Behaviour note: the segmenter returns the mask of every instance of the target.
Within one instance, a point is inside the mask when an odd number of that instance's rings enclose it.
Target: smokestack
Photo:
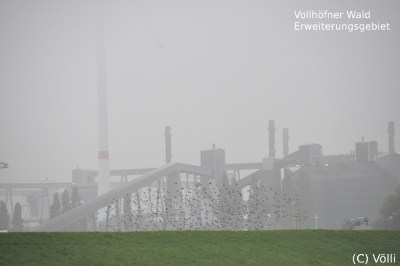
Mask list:
[[[288,128],[283,128],[283,157],[284,157],[288,156],[289,152],[289,132]]]
[[[269,120],[269,130],[268,128],[269,134],[269,157],[271,158],[275,157],[275,121],[273,120]]]
[[[165,161],[166,163],[170,163],[172,158],[171,145],[171,130],[170,126],[166,126],[165,129],[165,148],[166,156]]]
[[[108,192],[111,188],[110,181],[109,158],[108,141],[107,109],[107,87],[105,53],[105,43],[104,32],[102,3],[100,0],[98,8],[97,42],[97,76],[98,98],[98,196]]]
[[[388,139],[389,153],[395,153],[395,143],[394,138],[395,132],[394,121],[390,121],[389,123],[388,121]]]

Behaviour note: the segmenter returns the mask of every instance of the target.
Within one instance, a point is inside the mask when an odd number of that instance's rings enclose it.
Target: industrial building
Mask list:
[[[124,169],[109,170],[109,175],[114,176],[114,182],[110,182],[111,189],[98,196],[99,179],[98,171],[85,169],[73,169],[71,181],[62,183],[1,183],[0,192],[11,214],[13,202],[20,201],[25,209],[23,214],[27,230],[49,231],[82,230],[130,231],[135,230],[236,230],[317,228],[332,229],[341,229],[346,220],[363,217],[372,222],[379,217],[379,212],[384,200],[400,182],[400,157],[390,145],[394,145],[394,135],[389,131],[389,153],[380,153],[376,141],[364,141],[355,143],[355,152],[351,154],[324,156],[322,144],[302,144],[297,151],[288,155],[288,129],[284,129],[284,158],[275,158],[274,120],[269,122],[270,156],[257,162],[229,164],[225,162],[225,150],[214,148],[200,152],[200,165],[191,165],[171,162],[171,127],[165,129],[166,164],[158,168]],[[49,209],[52,204],[52,196],[56,191],[60,192],[66,188],[71,190],[72,186],[78,186],[81,205],[49,220]]]
[[[372,222],[379,218],[379,211],[386,197],[393,192],[396,186],[400,183],[399,173],[400,156],[395,153],[378,155],[377,142],[359,142],[355,144],[355,154],[328,156],[322,156],[319,145],[307,145],[304,149],[308,162],[295,171],[285,171],[286,175],[283,180],[283,192],[298,200],[298,211],[304,219],[304,228],[313,228],[316,222],[315,217],[317,217],[320,228],[331,229],[341,229],[348,220],[360,217],[365,217]]]

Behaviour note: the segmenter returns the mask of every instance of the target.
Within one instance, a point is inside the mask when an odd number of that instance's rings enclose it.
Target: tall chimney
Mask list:
[[[97,76],[98,98],[98,196],[108,192],[111,188],[110,179],[109,160],[108,139],[107,110],[107,86],[106,71],[105,46],[103,15],[102,4],[100,0],[98,8],[97,42]]]
[[[165,161],[166,163],[170,163],[172,158],[171,145],[171,128],[170,126],[166,126],[165,129],[165,150],[166,154]]]
[[[395,143],[394,138],[395,132],[394,121],[390,121],[389,123],[388,121],[388,139],[389,153],[395,153]]]
[[[269,129],[268,127],[269,135],[269,157],[271,158],[275,157],[275,121],[273,120],[269,120]]]
[[[283,157],[285,157],[289,155],[289,132],[288,128],[283,128]]]

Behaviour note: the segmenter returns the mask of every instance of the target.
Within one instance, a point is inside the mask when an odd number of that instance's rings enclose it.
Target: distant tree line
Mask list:
[[[63,213],[68,211],[76,207],[81,204],[81,202],[77,186],[73,186],[70,194],[69,189],[64,190],[61,196],[61,202],[57,191],[53,197],[53,202],[49,209],[49,213],[50,219],[52,219]],[[14,207],[14,211],[11,220],[7,208],[5,201],[0,201],[0,231],[10,231],[19,232],[24,230],[23,224],[24,220],[22,218],[22,208],[21,203],[17,202]]]
[[[62,192],[61,197],[61,202],[60,199],[58,191],[54,194],[53,198],[53,202],[51,206],[50,207],[49,213],[50,219],[52,219],[76,207],[81,204],[81,199],[80,199],[78,190],[77,186],[73,186],[72,189],[71,194],[68,189],[66,189]]]
[[[5,202],[1,201],[0,204],[0,231],[10,231],[19,232],[23,231],[22,206],[18,201],[15,205],[12,219],[10,222],[10,218]]]

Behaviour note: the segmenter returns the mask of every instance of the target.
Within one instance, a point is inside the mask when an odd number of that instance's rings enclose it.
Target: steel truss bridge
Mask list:
[[[272,228],[278,225],[283,216],[290,222],[287,211],[292,202],[281,193],[281,169],[308,160],[304,156],[304,152],[300,150],[281,159],[273,158],[266,158],[262,162],[250,163],[225,164],[225,151],[221,149],[214,149],[201,151],[201,162],[200,166],[178,163],[169,163],[157,168],[129,169],[110,170],[110,176],[121,176],[121,182],[113,184],[111,191],[87,201],[70,210],[64,211],[54,218],[49,220],[43,209],[50,209],[51,201],[49,191],[64,188],[70,189],[74,183],[0,183],[0,194],[6,195],[6,201],[12,212],[13,195],[42,195],[42,205],[40,217],[35,218],[27,217],[26,222],[37,222],[40,226],[34,227],[34,231],[114,231],[169,230],[232,230],[265,229]],[[92,186],[97,186],[93,178],[97,175],[97,171],[79,170],[93,179]],[[245,187],[249,187],[248,200],[244,202],[242,193]],[[171,159],[170,152],[167,148],[167,158]],[[244,171],[248,176],[240,177]],[[128,183],[128,176],[132,177]]]
[[[218,176],[218,167],[208,167],[177,163],[169,163],[158,168],[141,170],[130,169],[113,171],[113,174],[117,173],[122,176],[133,175],[144,172],[145,173],[129,182],[123,183],[117,188],[44,223],[35,229],[36,231],[93,230],[116,231],[139,230],[163,230],[228,229],[220,222],[228,219],[229,213],[223,213],[224,205],[221,201],[222,198],[234,198],[236,192],[238,196],[242,188],[252,184],[258,184],[263,177],[271,177],[276,176],[276,171],[263,171],[263,163],[232,164],[220,165],[225,168],[220,173],[231,172],[231,181],[222,175]],[[239,177],[241,170],[255,170],[255,172],[241,179]],[[231,223],[228,227],[234,229],[235,225]],[[243,197],[239,197],[235,200],[240,201]],[[228,212],[235,210],[227,208]]]

